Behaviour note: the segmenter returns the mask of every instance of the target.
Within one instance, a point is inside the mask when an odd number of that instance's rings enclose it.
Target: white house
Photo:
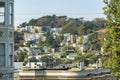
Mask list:
[[[71,54],[67,55],[66,58],[71,60],[75,60],[73,59],[78,55],[74,53]]]
[[[31,68],[32,69],[37,69],[35,68],[39,69],[45,66],[44,65],[42,62],[28,62],[26,65],[26,66]]]

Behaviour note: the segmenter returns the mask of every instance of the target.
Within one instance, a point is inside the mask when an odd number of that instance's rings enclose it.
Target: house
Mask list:
[[[36,34],[28,33],[24,33],[24,39],[26,44],[28,41],[36,41],[42,39],[43,42],[45,40],[44,33],[34,33]]]
[[[70,41],[71,37],[70,38],[70,33],[65,33],[67,34],[63,34],[64,38],[63,42],[67,42]]]
[[[59,35],[62,30],[62,28],[51,28],[50,32],[52,33],[56,33],[54,34]]]
[[[72,39],[70,39],[71,43],[76,43],[76,41],[77,35],[71,35],[71,37],[70,38]]]
[[[45,65],[41,62],[28,62],[26,65],[26,66],[31,68],[32,69],[37,69],[35,68],[39,69],[44,67]]]
[[[78,55],[74,53],[72,53],[66,56],[66,58],[70,60],[74,60],[74,58]]]
[[[32,33],[41,33],[42,31],[42,27],[36,26],[35,26],[29,31]]]
[[[21,32],[25,30],[25,27],[21,27],[19,25],[16,29],[17,32]]]
[[[88,43],[90,36],[89,35],[85,35],[83,40],[83,44],[84,44]]]
[[[50,32],[51,30],[51,26],[41,26],[43,31],[46,33]]]

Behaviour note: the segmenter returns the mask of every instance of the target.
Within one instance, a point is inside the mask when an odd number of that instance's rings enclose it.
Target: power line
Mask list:
[[[42,14],[49,14],[47,15],[52,14],[53,14],[66,15],[66,14],[69,15],[100,15],[104,13],[15,13],[15,15],[42,15],[40,14],[44,15]]]

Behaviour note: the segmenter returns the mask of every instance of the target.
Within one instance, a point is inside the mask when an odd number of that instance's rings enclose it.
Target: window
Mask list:
[[[13,56],[13,45],[11,43],[9,46],[10,53],[9,56],[9,66],[12,66]]]
[[[0,37],[2,37],[4,33],[5,32],[0,31]]]
[[[10,13],[9,11],[9,17],[10,25],[13,25],[13,3],[11,3],[9,4],[10,8],[9,6],[10,11],[9,9]]]
[[[13,73],[10,73],[9,76],[9,80],[14,80],[12,79],[13,77]]]
[[[5,64],[5,43],[0,43],[0,66],[6,65]]]
[[[9,37],[12,38],[13,37],[13,33],[11,32],[9,32]]]
[[[13,75],[15,74],[11,73],[9,75],[9,80],[13,80]],[[15,80],[16,80],[16,79],[15,78]]]
[[[4,25],[5,23],[5,3],[4,2],[0,2],[0,25]]]

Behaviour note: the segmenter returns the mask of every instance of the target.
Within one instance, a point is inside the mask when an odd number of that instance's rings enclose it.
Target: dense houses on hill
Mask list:
[[[74,62],[76,56],[81,55],[83,55],[88,53],[92,53],[96,54],[101,52],[99,51],[98,53],[96,49],[95,51],[94,48],[91,42],[91,45],[90,42],[91,35],[80,36],[71,34],[69,33],[62,34],[61,31],[63,30],[60,28],[52,28],[49,26],[40,26],[42,27],[36,26],[27,26],[25,27],[19,27],[15,30],[18,32],[24,32],[23,36],[22,34],[23,39],[21,41],[20,39],[18,44],[22,45],[24,46],[20,46],[15,52],[15,60],[16,58],[17,60],[14,61],[20,61],[16,57],[19,57],[19,54],[23,53],[21,52],[26,52],[29,57],[30,58],[27,58],[27,65],[28,63],[28,59],[32,58],[35,57],[37,58],[35,59],[37,59],[41,58],[37,56],[39,56],[49,54],[49,55],[54,57],[55,60],[59,58],[64,61],[65,64],[71,63],[72,65],[71,61]],[[59,44],[58,50],[55,50],[55,48],[47,46],[47,45],[40,46],[39,44],[41,43],[41,44],[47,41],[47,37],[46,34],[49,33],[50,33],[49,37],[52,36],[53,38],[53,40],[58,40],[56,39],[60,36],[62,36],[62,39]],[[46,63],[47,64],[47,62],[41,62],[40,64],[44,65],[44,67]],[[30,44],[30,46],[25,46],[29,43],[27,42],[32,42],[28,44]],[[75,65],[79,65],[78,64],[74,64],[73,68]],[[23,61],[25,61],[26,59],[25,57]],[[53,61],[52,68],[54,63]],[[34,64],[32,61],[32,65]],[[50,67],[50,65],[47,65],[48,66]],[[40,48],[41,46],[42,48],[42,49]],[[66,61],[69,60],[68,62]],[[63,64],[62,62],[61,64]]]

